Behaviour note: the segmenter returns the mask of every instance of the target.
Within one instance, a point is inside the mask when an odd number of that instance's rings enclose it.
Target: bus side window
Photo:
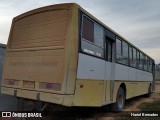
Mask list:
[[[149,72],[152,72],[152,60],[150,58],[149,70]]]
[[[116,58],[118,63],[121,63],[122,59],[122,41],[118,39],[116,39]]]
[[[147,71],[147,56],[145,54],[144,59],[144,70]]]
[[[122,49],[123,51],[123,55],[124,59],[123,57],[124,61],[124,64],[127,65],[128,65],[128,43],[127,43],[123,41],[122,44],[123,42],[122,46],[123,45]]]
[[[104,58],[104,46],[103,48],[104,44],[104,38],[103,27],[102,27],[98,24],[91,20],[87,17],[83,15],[82,24],[82,28],[81,43],[81,47],[82,51],[88,54],[103,58]]]
[[[132,60],[133,58],[133,49],[130,45],[129,47],[129,59]]]
[[[127,65],[128,65],[128,43],[125,42],[118,39],[116,39],[116,54],[117,62],[120,63]]]
[[[138,50],[137,51],[137,68],[140,69],[140,54]]]
[[[140,69],[144,70],[143,69],[143,64],[144,54],[143,56],[142,52],[140,52]]]
[[[134,66],[133,53],[133,49],[130,45],[129,48],[129,64],[131,67],[135,67]]]
[[[94,44],[102,48],[104,47],[104,33],[103,29],[99,24],[95,23],[94,24]]]
[[[137,59],[136,49],[134,47],[133,50],[133,59],[134,63],[133,67],[137,68],[135,67],[137,67],[136,63]]]
[[[149,65],[150,67],[149,59],[147,56],[147,71],[149,71]]]
[[[83,38],[91,42],[94,42],[94,22],[93,22],[87,18],[88,17],[83,16],[82,29],[82,38]]]

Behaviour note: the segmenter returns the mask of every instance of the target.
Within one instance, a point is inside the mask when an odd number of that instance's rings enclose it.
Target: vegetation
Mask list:
[[[145,102],[140,105],[139,107],[141,111],[159,111],[160,113],[160,100],[159,100],[157,101],[156,101],[152,103],[145,103]]]
[[[115,119],[118,120],[160,120],[160,100],[158,100],[152,103],[147,103],[145,102],[140,105],[139,108],[143,114],[143,112],[149,112],[151,113],[154,112],[152,113],[156,112],[154,113],[158,112],[159,113],[159,117],[119,117]]]

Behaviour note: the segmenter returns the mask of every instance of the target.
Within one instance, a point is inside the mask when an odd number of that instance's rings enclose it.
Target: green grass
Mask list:
[[[139,107],[141,111],[160,111],[160,100],[156,101],[152,103],[145,103],[147,102],[142,103]]]
[[[152,103],[148,103],[144,102],[145,103],[140,104],[139,109],[143,112],[141,113],[148,111],[149,113],[149,111],[154,113],[155,112],[159,112],[159,117],[119,117],[115,119],[118,120],[160,120],[160,100],[156,101]]]

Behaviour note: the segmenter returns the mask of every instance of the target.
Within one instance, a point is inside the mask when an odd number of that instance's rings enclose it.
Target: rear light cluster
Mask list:
[[[40,82],[39,85],[39,89],[53,90],[60,91],[61,89],[61,84],[54,83]],[[36,89],[35,88],[35,82],[33,81],[23,81],[22,86],[24,88]],[[5,85],[19,86],[20,85],[20,81],[18,80],[6,79],[4,82]]]
[[[60,91],[61,89],[61,84],[53,83],[40,82],[39,87],[40,89],[44,89],[53,90]]]
[[[35,87],[35,82],[31,81],[23,81],[23,88],[29,88],[34,89]]]
[[[19,86],[19,80],[7,79],[5,81],[4,79],[4,84],[8,85]]]

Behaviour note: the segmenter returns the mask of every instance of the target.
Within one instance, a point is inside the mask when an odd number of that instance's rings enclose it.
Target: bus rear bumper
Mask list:
[[[21,98],[34,100],[41,101],[45,102],[58,104],[66,106],[72,106],[72,101],[73,95],[64,95],[58,94],[48,93],[36,91],[26,90],[13,88],[5,87],[1,87],[1,93],[3,94],[10,95]]]

